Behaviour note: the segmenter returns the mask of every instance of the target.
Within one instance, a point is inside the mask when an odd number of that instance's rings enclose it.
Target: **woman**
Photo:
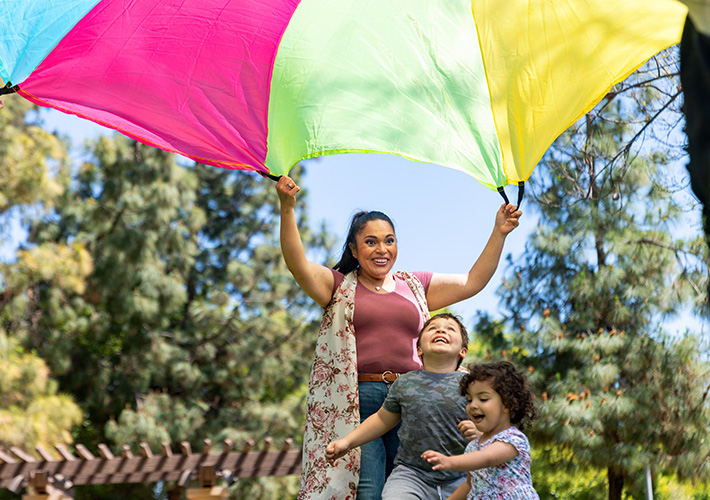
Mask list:
[[[295,212],[296,194],[300,189],[288,176],[282,176],[276,186],[281,208],[281,247],[286,264],[299,285],[325,311],[315,355],[309,387],[300,498],[344,498],[348,492],[359,500],[379,499],[387,472],[392,469],[398,445],[396,429],[362,448],[362,460],[355,451],[332,467],[325,463],[325,447],[329,441],[352,431],[360,422],[379,409],[385,398],[388,386],[401,373],[421,368],[415,346],[418,333],[431,310],[437,310],[473,296],[488,283],[498,264],[506,236],[517,226],[521,213],[512,206],[504,204],[497,213],[494,231],[477,261],[467,274],[413,273],[391,272],[398,252],[394,228],[390,219],[382,212],[361,212],[353,218],[340,261],[333,270],[307,260],[296,222]]]

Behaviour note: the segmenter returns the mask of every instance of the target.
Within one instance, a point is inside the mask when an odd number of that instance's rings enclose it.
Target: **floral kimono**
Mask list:
[[[325,310],[316,347],[313,366],[310,375],[303,449],[303,460],[299,499],[355,500],[360,470],[360,448],[353,450],[331,465],[325,459],[325,451],[328,443],[353,431],[360,424],[356,343],[353,325],[355,292],[357,284],[357,269],[345,276]],[[395,274],[405,281],[412,290],[425,321],[430,317],[422,284],[414,275],[400,271]]]

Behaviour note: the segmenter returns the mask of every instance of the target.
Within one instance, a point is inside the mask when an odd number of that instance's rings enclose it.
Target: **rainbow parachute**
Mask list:
[[[686,8],[673,0],[134,0],[0,0],[0,74],[5,92],[15,91],[33,102],[92,120],[143,142],[212,165],[280,175],[304,158],[347,152],[392,153],[465,171],[490,188],[526,180],[547,148],[561,132],[598,102],[611,88],[652,55],[680,40]]]

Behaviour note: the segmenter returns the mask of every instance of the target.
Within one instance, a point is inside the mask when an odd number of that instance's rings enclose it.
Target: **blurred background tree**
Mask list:
[[[505,321],[483,316],[476,327],[493,358],[508,357],[529,369],[543,415],[530,432],[535,445],[550,452],[538,455],[536,486],[552,498],[624,498],[624,491],[634,498],[643,497],[644,471],[649,466],[654,475],[671,474],[682,480],[707,480],[710,476],[710,406],[707,396],[710,379],[707,344],[691,332],[671,337],[658,326],[661,320],[689,308],[701,318],[708,318],[708,252],[700,233],[684,228],[685,207],[675,192],[673,169],[682,152],[682,137],[675,130],[681,122],[677,112],[680,101],[675,53],[669,50],[609,93],[605,100],[557,140],[544,156],[529,190],[541,222],[529,240],[523,262],[510,263],[499,294],[507,315]],[[576,496],[569,491],[555,495],[550,477],[562,471],[591,471],[599,472],[586,478],[586,487]],[[607,495],[600,496],[599,470],[606,476]]]
[[[292,436],[300,447],[306,385],[317,330],[318,312],[285,269],[278,243],[278,202],[272,183],[252,173],[227,171],[203,166],[180,166],[173,155],[118,136],[100,138],[89,146],[90,157],[67,175],[59,188],[52,186],[51,193],[38,192],[32,201],[41,204],[26,221],[31,233],[26,247],[18,251],[14,262],[3,265],[1,328],[45,360],[61,391],[72,394],[85,414],[83,424],[74,429],[74,439],[90,447],[108,441],[118,451],[120,444],[147,441],[155,448],[163,441],[190,441],[196,449],[204,438],[233,440],[238,447],[250,439],[260,440],[271,435],[277,443]],[[274,499],[296,494],[297,478],[241,481],[234,489],[240,497]],[[155,485],[77,488],[77,498],[111,498],[115,494],[137,498],[154,498]],[[298,220],[305,243],[323,261],[328,253],[330,241],[321,230],[311,231],[301,207]],[[1,116],[32,116],[10,104]],[[61,150],[62,142],[48,134],[47,140]]]

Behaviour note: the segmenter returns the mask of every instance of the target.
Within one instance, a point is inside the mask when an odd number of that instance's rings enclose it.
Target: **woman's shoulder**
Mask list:
[[[344,274],[334,269],[330,268],[329,269],[333,276],[334,281],[333,288],[333,294],[335,291],[342,282],[344,280],[345,276]]]
[[[433,273],[429,272],[419,271],[413,272],[404,272],[407,274],[415,276],[419,280],[423,287],[425,291],[428,289]],[[401,272],[399,273],[395,273],[395,278],[404,281]]]

